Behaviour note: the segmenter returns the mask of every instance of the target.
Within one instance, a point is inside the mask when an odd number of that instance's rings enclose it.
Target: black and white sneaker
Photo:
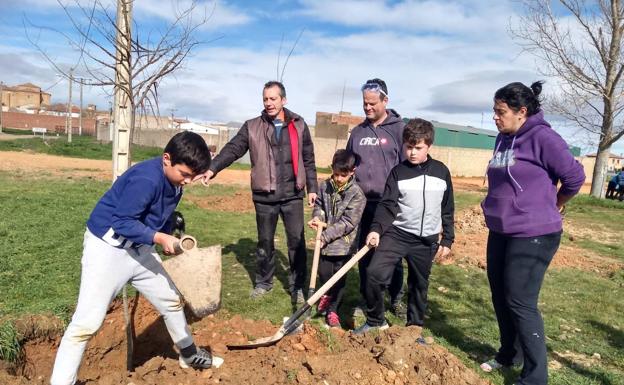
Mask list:
[[[179,357],[179,363],[180,367],[185,369],[190,368],[201,369],[205,369],[213,367],[213,366],[217,368],[223,363],[223,359],[219,357],[213,357],[210,352],[202,348],[198,348],[196,353],[191,356],[186,358],[181,355]]]

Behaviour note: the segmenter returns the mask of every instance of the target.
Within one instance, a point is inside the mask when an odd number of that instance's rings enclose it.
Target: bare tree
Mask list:
[[[558,6],[555,11],[551,0],[521,0],[526,11],[517,25],[511,28],[512,36],[518,40],[524,49],[534,54],[545,63],[546,67],[540,69],[544,75],[557,77],[561,82],[561,93],[549,103],[554,111],[588,132],[598,136],[597,154],[592,179],[591,195],[601,197],[611,146],[624,135],[624,120],[621,113],[624,109],[622,74],[624,70],[624,60],[622,48],[624,31],[624,10],[620,0],[557,0]]]
[[[57,1],[74,28],[69,32],[28,23],[30,27],[53,32],[61,36],[76,53],[76,63],[72,65],[74,72],[86,73],[92,79],[89,85],[102,86],[111,96],[116,89],[121,92],[129,107],[130,121],[129,138],[133,137],[137,112],[159,114],[158,99],[158,88],[161,81],[180,67],[193,48],[201,42],[195,38],[197,30],[208,21],[210,15],[198,9],[196,0],[190,0],[183,9],[178,8],[179,2],[173,1],[172,21],[165,26],[145,32],[136,27],[132,20],[131,13],[134,0],[74,0],[69,4],[61,0]],[[26,28],[26,34],[29,40],[58,72],[69,78],[69,69],[64,68],[39,42],[39,38]],[[128,161],[132,158],[128,152]]]

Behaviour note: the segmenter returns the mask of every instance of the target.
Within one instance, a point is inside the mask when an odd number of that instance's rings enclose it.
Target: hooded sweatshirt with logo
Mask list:
[[[488,193],[482,205],[487,226],[491,231],[512,237],[532,237],[562,231],[562,219],[557,207],[557,185],[560,181],[559,194],[566,196],[575,195],[580,189],[585,180],[584,168],[571,154],[566,143],[543,118],[542,110],[530,116],[515,134],[501,134],[497,136],[494,154],[489,163],[487,173],[489,184]]]
[[[381,124],[376,127],[367,119],[353,129],[347,142],[346,149],[354,153],[358,161],[355,173],[356,181],[364,193],[368,201],[379,201],[383,195],[386,179],[390,172],[402,160],[402,135],[405,124],[398,113],[392,109],[386,109],[388,116]]]

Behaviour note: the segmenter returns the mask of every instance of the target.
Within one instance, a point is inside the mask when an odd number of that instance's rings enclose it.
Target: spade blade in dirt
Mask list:
[[[280,328],[273,336],[260,338],[241,345],[227,345],[228,349],[233,350],[251,349],[261,347],[265,347],[273,345],[287,335],[297,329],[301,323],[298,319],[305,313],[341,278],[370,250],[369,246],[364,246],[340,269],[306,301],[303,306],[298,309]]]

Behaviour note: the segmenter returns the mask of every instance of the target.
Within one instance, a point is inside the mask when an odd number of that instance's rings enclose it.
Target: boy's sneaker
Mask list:
[[[260,287],[256,287],[251,291],[250,296],[250,298],[254,299],[258,299],[270,292],[273,289],[271,288],[267,289]]]
[[[329,327],[340,327],[340,320],[338,314],[335,312],[328,312],[326,318],[326,322]]]
[[[317,312],[320,314],[325,315],[329,306],[331,301],[331,297],[328,295],[323,295],[320,299],[317,308]]]
[[[198,348],[196,353],[191,356],[187,358],[183,357],[180,353],[179,360],[179,364],[181,368],[188,369],[186,368],[205,369],[213,367],[213,360],[215,368],[216,367],[220,366],[223,361],[224,360],[218,357],[214,357],[214,360],[212,354],[208,351],[202,348]]]
[[[365,323],[361,326],[360,327],[353,330],[353,334],[360,335],[373,331],[377,331],[376,330],[380,331],[388,329],[389,327],[388,323],[385,320],[382,325],[378,326],[372,326],[367,323],[368,322]]]

